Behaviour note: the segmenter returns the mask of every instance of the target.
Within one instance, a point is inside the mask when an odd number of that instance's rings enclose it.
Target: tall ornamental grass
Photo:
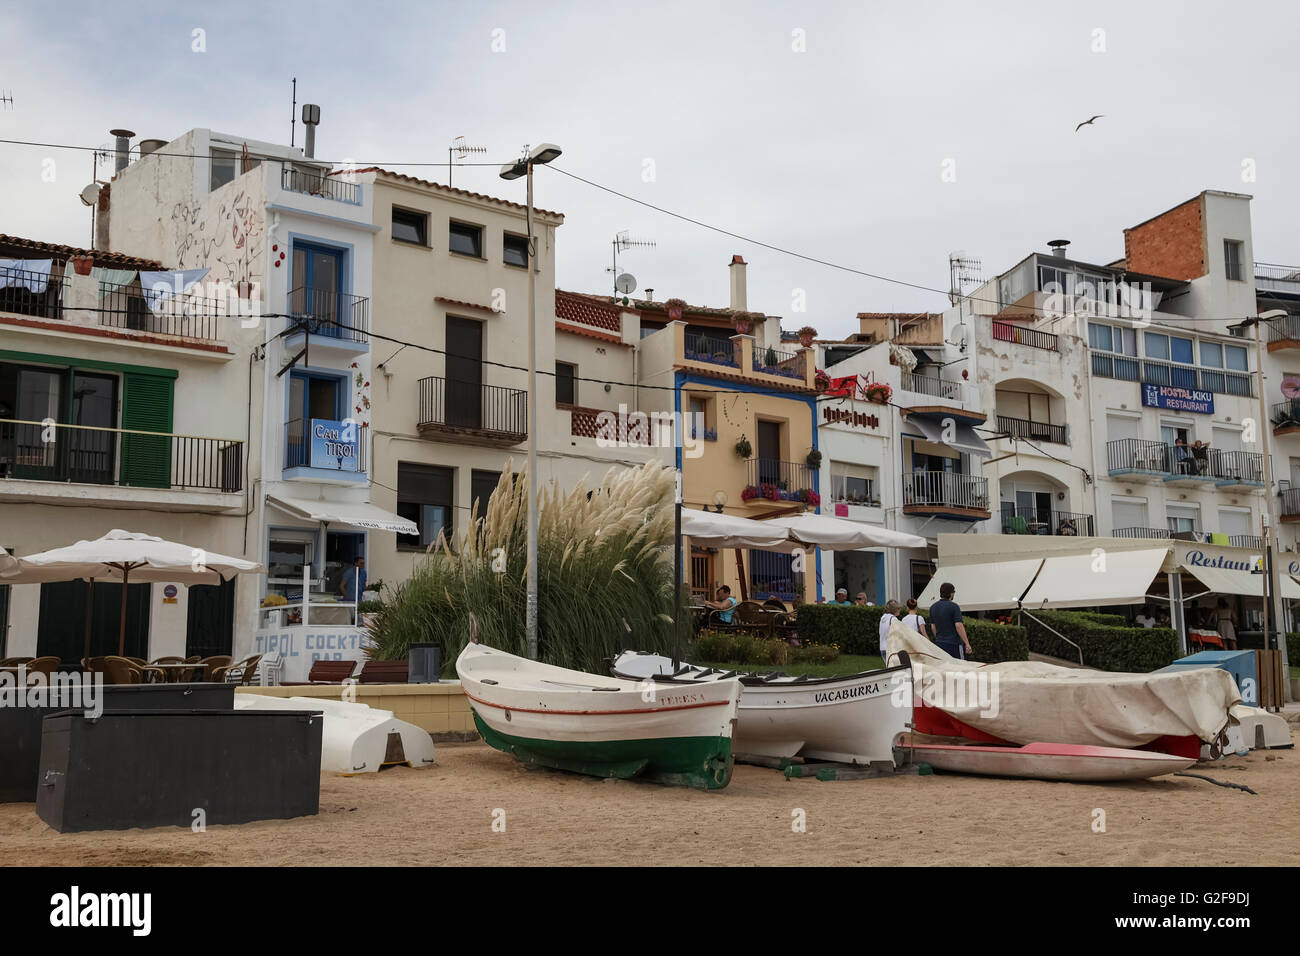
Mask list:
[[[674,638],[673,593],[673,514],[674,470],[650,462],[641,468],[613,468],[594,489],[584,481],[564,492],[552,482],[539,493],[538,579],[539,583],[539,659],[559,666],[596,673],[608,673],[606,659],[625,649],[671,652]],[[454,674],[454,661],[468,640],[470,613],[476,617],[480,643],[526,657],[527,475],[506,467],[481,516],[475,511],[465,532],[453,542],[440,537],[407,581],[397,586],[371,629],[377,659],[403,659],[412,643],[435,643],[442,648],[443,674]]]

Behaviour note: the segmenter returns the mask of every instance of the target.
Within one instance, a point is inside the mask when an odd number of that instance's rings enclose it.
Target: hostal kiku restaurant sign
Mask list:
[[[843,424],[855,427],[875,429],[879,427],[879,418],[875,415],[868,415],[867,413],[838,408],[823,407],[823,416],[826,423],[831,424]]]
[[[1149,407],[1203,414],[1214,414],[1214,392],[1171,386],[1143,384],[1142,389],[1142,404]]]

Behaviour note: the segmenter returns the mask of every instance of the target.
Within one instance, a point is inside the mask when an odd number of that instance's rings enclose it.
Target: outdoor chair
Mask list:
[[[721,631],[732,631],[739,630],[739,626],[736,621],[735,608],[732,612],[733,619],[730,623],[724,620],[721,616],[723,612],[714,608],[708,615],[703,628]]]
[[[177,656],[163,656],[156,659],[150,663],[157,664],[178,664],[186,662],[184,658]]]
[[[769,598],[763,602],[763,607],[779,611],[784,613],[788,610],[784,602],[775,598]]]
[[[96,670],[104,674],[105,683],[117,685],[128,684],[141,684],[146,682],[145,676],[140,668],[125,657],[110,657],[101,658]]]
[[[15,667],[24,665],[34,660],[32,657],[10,657],[0,660],[0,667]]]
[[[25,661],[25,667],[28,674],[37,673],[41,673],[48,677],[56,671],[63,660],[58,656],[45,656]]]
[[[218,668],[223,668],[234,662],[231,655],[216,655],[200,660],[197,664],[203,668],[201,676],[190,678],[204,682],[212,682],[218,680],[215,674]]]
[[[1030,534],[1027,520],[1022,515],[1015,515],[1010,518],[1008,525],[1011,534],[1019,534],[1026,535]]]
[[[769,612],[763,610],[763,605],[755,601],[744,601],[739,604],[735,610],[734,617],[739,619],[740,626],[747,629],[760,631],[771,637],[774,621],[774,615]]]
[[[408,682],[409,664],[408,660],[388,661],[369,660],[364,662],[358,678],[358,683],[365,684],[402,684]]]
[[[261,655],[252,655],[238,663],[215,668],[213,674],[213,680],[217,682],[235,683],[248,687],[256,673],[258,664],[261,659]]]

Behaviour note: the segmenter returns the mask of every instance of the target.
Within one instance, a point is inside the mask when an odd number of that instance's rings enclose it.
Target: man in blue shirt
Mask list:
[[[345,571],[342,577],[340,585],[340,593],[346,603],[357,603],[360,599],[360,594],[365,592],[367,579],[364,557],[359,556],[354,559],[353,566]]]
[[[965,630],[960,607],[953,599],[955,592],[955,586],[945,581],[940,588],[940,600],[932,604],[929,612],[930,628],[936,644],[953,658],[964,659],[971,653],[971,647]],[[964,645],[965,654],[961,653]]]
[[[726,624],[732,624],[734,609],[739,602],[732,596],[729,586],[724,584],[717,589],[717,601],[705,603],[719,612],[719,619]]]

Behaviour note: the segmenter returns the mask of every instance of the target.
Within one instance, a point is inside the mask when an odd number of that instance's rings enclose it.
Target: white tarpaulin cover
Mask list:
[[[342,524],[361,529],[387,531],[410,535],[418,534],[418,527],[414,522],[367,503],[299,499],[281,495],[273,496],[268,495],[267,501],[290,514],[310,520]]]
[[[1048,557],[1032,586],[1022,599],[1025,609],[1087,607],[1145,603],[1147,591],[1169,553],[1168,547],[1133,551],[1104,550],[1099,554],[1089,553]]]
[[[1194,736],[1211,743],[1232,719],[1229,710],[1241,701],[1235,681],[1227,671],[1217,668],[1199,668],[1151,674],[1132,674],[1068,668],[1042,662],[1018,661],[989,664],[957,660],[920,635],[896,621],[888,633],[889,656],[906,649],[912,659],[914,686],[921,698],[972,727],[1017,744],[1041,742],[1128,748],[1142,746],[1162,736]]]
[[[682,535],[692,538],[693,543],[706,547],[725,548],[747,548],[770,549],[779,547],[788,542],[788,535],[784,528],[770,526],[766,523],[737,516],[683,508],[681,518]]]
[[[920,607],[927,608],[940,598],[939,592],[942,583],[952,583],[956,589],[955,602],[965,610],[993,610],[1017,607],[1021,596],[1029,586],[1043,562],[1041,558],[1034,559],[947,566],[937,570],[918,600]]]
[[[795,515],[764,520],[763,525],[788,531],[792,540],[807,545],[814,545],[827,550],[855,550],[872,547],[927,548],[927,539],[917,535],[820,514],[803,513]]]

